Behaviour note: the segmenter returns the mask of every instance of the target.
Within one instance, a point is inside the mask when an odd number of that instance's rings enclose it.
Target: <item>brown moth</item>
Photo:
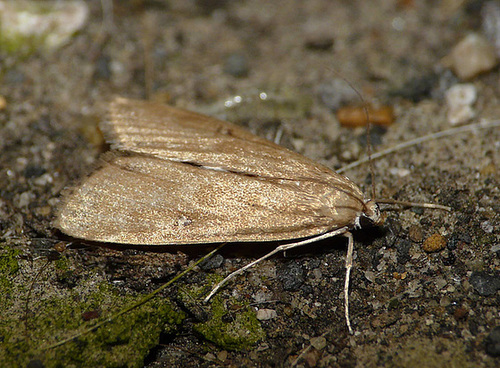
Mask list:
[[[102,165],[64,198],[54,225],[67,235],[91,241],[141,245],[156,245],[234,242],[281,241],[305,238],[301,241],[283,244],[270,253],[230,275],[215,287],[207,300],[230,278],[275,253],[333,236],[342,235],[348,237],[347,274],[345,288],[346,320],[351,332],[347,304],[348,277],[352,264],[353,241],[350,229],[359,228],[362,217],[376,224],[380,218],[379,208],[373,200],[366,198],[356,184],[349,179],[305,157],[253,134],[233,124],[195,113],[155,103],[121,98],[117,98],[110,104],[109,117],[100,127],[114,152],[104,155]]]

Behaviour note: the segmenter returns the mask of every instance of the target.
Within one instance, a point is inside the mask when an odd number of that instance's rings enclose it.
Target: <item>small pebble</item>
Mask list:
[[[28,192],[24,192],[19,195],[17,203],[17,207],[20,208],[26,207],[35,199],[35,195],[31,192],[27,191]]]
[[[38,185],[39,186],[45,186],[52,183],[53,182],[53,178],[51,174],[47,173],[46,173],[42,175],[33,180],[34,184]]]
[[[498,60],[497,60],[495,48],[482,36],[473,33],[468,35],[458,43],[447,57],[443,61],[444,64],[452,69],[459,78],[466,80],[474,77],[484,72],[490,71],[492,69],[497,65]]]
[[[321,336],[317,337],[314,337],[310,339],[310,342],[313,347],[317,350],[321,350],[325,347],[327,342],[325,337]]]
[[[228,352],[225,350],[223,350],[217,353],[217,359],[222,362],[225,362],[228,356]]]
[[[275,310],[271,309],[259,309],[256,314],[256,318],[259,320],[263,321],[272,319],[277,317],[277,313]]]
[[[494,228],[492,224],[488,221],[482,221],[480,225],[482,230],[487,233],[493,233]]]
[[[386,126],[392,125],[395,119],[394,112],[392,106],[383,106],[376,108],[369,107],[367,111],[361,106],[357,107],[348,106],[337,109],[337,118],[341,125],[353,128],[367,125],[369,120],[372,124]]]
[[[420,243],[423,239],[423,235],[421,226],[413,225],[409,228],[409,237],[413,242]]]
[[[218,254],[216,254],[200,263],[199,267],[203,270],[206,271],[215,269],[220,267],[224,261],[224,259],[222,255]]]
[[[435,252],[439,251],[445,248],[447,244],[447,241],[445,237],[439,234],[435,233],[426,239],[422,245],[423,250],[428,253]]]
[[[204,359],[210,362],[212,362],[216,360],[216,359],[215,355],[210,352],[209,351],[206,355],[205,353]]]
[[[389,171],[389,173],[393,176],[401,177],[405,177],[411,174],[411,172],[409,169],[403,168],[390,168]]]
[[[440,290],[444,288],[447,284],[447,283],[446,279],[439,277],[435,280],[435,282],[436,288]]]
[[[439,305],[442,307],[448,307],[451,303],[451,301],[449,297],[447,296],[443,296],[440,300]]]
[[[278,276],[283,285],[284,290],[289,291],[297,291],[303,284],[305,280],[304,277],[304,271],[300,265],[293,261],[286,265],[286,266]]]
[[[410,261],[411,259],[410,251],[411,247],[411,243],[407,240],[406,239],[402,239],[398,241],[395,245],[397,253],[396,252],[397,262],[402,265],[403,265]]]
[[[372,271],[365,271],[364,275],[366,279],[372,283],[375,282],[376,274]]]
[[[477,94],[476,87],[472,84],[456,84],[446,91],[445,97],[448,109],[447,116],[448,122],[452,125],[464,124],[476,116],[476,113],[473,106],[477,98]]]
[[[490,296],[496,293],[500,288],[500,277],[497,275],[490,275],[485,272],[473,272],[469,279],[470,283],[477,292],[482,296]]]

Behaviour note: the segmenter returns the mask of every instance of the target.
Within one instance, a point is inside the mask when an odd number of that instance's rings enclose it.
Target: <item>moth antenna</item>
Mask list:
[[[366,131],[367,139],[366,137],[367,145],[367,155],[369,162],[369,168],[371,180],[371,186],[372,194],[371,198],[375,198],[375,177],[374,168],[372,160],[371,131],[371,121],[368,107],[366,102],[363,97],[359,92],[355,90],[359,97],[363,103],[363,109],[367,119],[367,126]]]
[[[209,294],[204,300],[204,302],[208,302],[211,298],[219,289],[236,276],[244,272],[255,265],[277,253],[298,247],[315,242],[332,237],[347,233],[349,228],[343,227],[338,229],[307,239],[297,242],[285,244],[279,246],[272,251],[268,253],[260,258],[250,263],[231,273],[227,276],[221,281],[215,285]]]
[[[387,149],[374,153],[370,156],[368,156],[344,166],[336,171],[338,173],[343,173],[348,170],[361,165],[367,162],[372,162],[372,160],[385,156],[391,153],[417,145],[421,143],[442,138],[445,137],[471,131],[500,127],[500,120],[489,121],[485,120],[472,124],[464,126],[453,128],[439,132],[431,133],[427,135],[410,140],[396,145]]]
[[[397,200],[391,199],[377,199],[376,202],[380,204],[390,204],[403,206],[408,207],[415,207],[422,208],[439,209],[444,210],[449,212],[453,211],[451,207],[437,204],[429,203],[420,203],[404,201]]]
[[[152,14],[153,13],[144,13],[141,20],[143,30],[142,34],[143,56],[144,67],[145,89],[146,95],[149,100],[152,96],[153,92],[154,68],[154,63],[152,58],[153,40],[153,34],[152,29],[156,28],[156,20]]]
[[[371,121],[367,102],[366,101],[361,94],[350,81],[338,73],[334,70],[335,74],[339,76],[356,94],[360,100],[363,106],[363,110],[365,114],[367,121],[366,135],[367,137],[366,141],[367,145],[367,154],[365,162],[369,162],[369,168],[371,180],[371,188],[372,194],[371,198],[375,198],[375,180],[374,167],[372,161],[372,156],[371,135],[370,137],[371,129]],[[336,171],[340,174],[340,169]]]

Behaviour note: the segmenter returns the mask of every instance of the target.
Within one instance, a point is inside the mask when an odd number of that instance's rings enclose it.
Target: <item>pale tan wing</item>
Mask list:
[[[327,184],[313,181],[294,181],[268,179],[162,159],[151,156],[133,155],[109,155],[102,167],[88,177],[66,197],[58,213],[55,225],[63,232],[74,237],[103,242],[150,245],[171,244],[187,244],[234,241],[268,241],[307,237],[352,224],[354,220],[363,210],[359,200]]]
[[[303,156],[255,135],[236,125],[207,116],[151,102],[121,98],[117,98],[110,104],[109,117],[102,125],[102,129],[108,142],[112,144],[112,148],[125,151],[152,155],[159,158],[196,164],[255,176],[301,180],[301,179],[325,181],[344,190],[359,190],[350,180]]]

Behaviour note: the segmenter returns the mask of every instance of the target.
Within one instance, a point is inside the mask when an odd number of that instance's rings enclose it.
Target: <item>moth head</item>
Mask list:
[[[378,204],[373,200],[367,200],[364,204],[363,212],[358,217],[355,222],[355,228],[359,228],[372,225],[379,225],[382,221]]]

